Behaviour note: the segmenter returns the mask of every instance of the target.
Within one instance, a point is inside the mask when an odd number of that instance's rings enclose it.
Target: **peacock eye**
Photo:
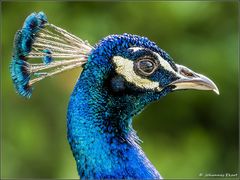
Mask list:
[[[153,60],[149,59],[142,59],[138,61],[137,64],[137,68],[139,72],[143,75],[148,76],[152,74],[156,68],[156,65]]]

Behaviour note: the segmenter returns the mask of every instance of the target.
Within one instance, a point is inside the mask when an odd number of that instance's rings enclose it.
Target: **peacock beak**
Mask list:
[[[179,79],[169,84],[174,86],[173,90],[187,89],[206,90],[211,90],[215,92],[215,93],[219,95],[219,91],[217,87],[213,81],[207,77],[203,75],[196,73],[184,66],[176,64],[177,68],[178,69],[177,74],[179,77]]]

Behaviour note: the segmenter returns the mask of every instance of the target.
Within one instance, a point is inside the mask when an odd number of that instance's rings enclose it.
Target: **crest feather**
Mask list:
[[[63,29],[52,24],[48,23],[46,15],[42,12],[30,14],[26,19],[23,25],[22,29],[18,30],[16,34],[15,33],[13,55],[10,67],[11,75],[16,89],[19,94],[25,97],[30,97],[32,93],[32,85],[37,82],[47,77],[60,73],[64,71],[83,66],[87,62],[89,54],[93,48],[88,42],[81,39],[75,36]]]

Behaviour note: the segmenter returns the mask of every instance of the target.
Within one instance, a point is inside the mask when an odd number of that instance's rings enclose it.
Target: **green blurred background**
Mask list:
[[[206,2],[177,1],[159,2],[26,2],[2,2],[2,55],[3,95],[2,99],[3,105],[2,118],[2,178],[78,178],[74,160],[71,153],[66,137],[66,111],[70,94],[79,75],[80,70],[78,69],[47,79],[36,85],[31,100],[26,100],[16,94],[12,84],[9,69],[14,33],[20,29],[25,18],[32,12],[44,11],[47,15],[49,21],[94,44],[104,37],[111,34],[121,34],[125,32],[145,36],[155,42],[172,56],[176,63],[185,65],[198,72],[205,74],[217,84],[220,91],[220,97],[211,92],[199,91],[185,91],[172,93],[158,102],[153,103],[134,119],[134,126],[143,142],[142,147],[151,161],[165,178],[199,178],[200,173],[209,173],[213,174],[238,173],[238,167],[238,19],[238,2]]]

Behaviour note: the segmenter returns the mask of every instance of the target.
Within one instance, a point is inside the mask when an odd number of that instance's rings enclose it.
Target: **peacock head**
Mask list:
[[[189,89],[206,90],[212,90],[218,94],[219,92],[217,87],[210,79],[203,75],[197,73],[184,66],[176,64],[168,54],[147,38],[124,33],[123,35],[110,35],[99,42],[91,52],[87,63],[83,72],[86,71],[88,78],[94,74],[95,83],[100,80],[99,84],[101,88],[104,87],[115,99],[115,101],[121,97],[120,102],[127,105],[135,100],[136,104],[145,105],[152,101],[157,100],[170,92]]]
[[[175,64],[171,57],[154,43],[145,37],[127,34],[119,35],[112,35],[105,38],[93,47],[86,41],[84,41],[62,29],[52,24],[48,23],[47,18],[43,12],[38,13],[33,13],[27,17],[24,23],[23,28],[16,33],[14,44],[14,49],[11,67],[12,78],[18,93],[26,97],[30,97],[32,93],[32,85],[37,82],[45,78],[76,67],[83,67],[83,71],[80,77],[87,77],[93,79],[92,83],[97,87],[99,87],[107,91],[111,97],[122,102],[136,102],[135,104],[145,105],[150,102],[156,100],[170,92],[185,89],[212,90],[217,93],[219,92],[215,84],[207,77],[194,72],[186,67],[181,65]],[[31,59],[35,59],[33,64]]]

